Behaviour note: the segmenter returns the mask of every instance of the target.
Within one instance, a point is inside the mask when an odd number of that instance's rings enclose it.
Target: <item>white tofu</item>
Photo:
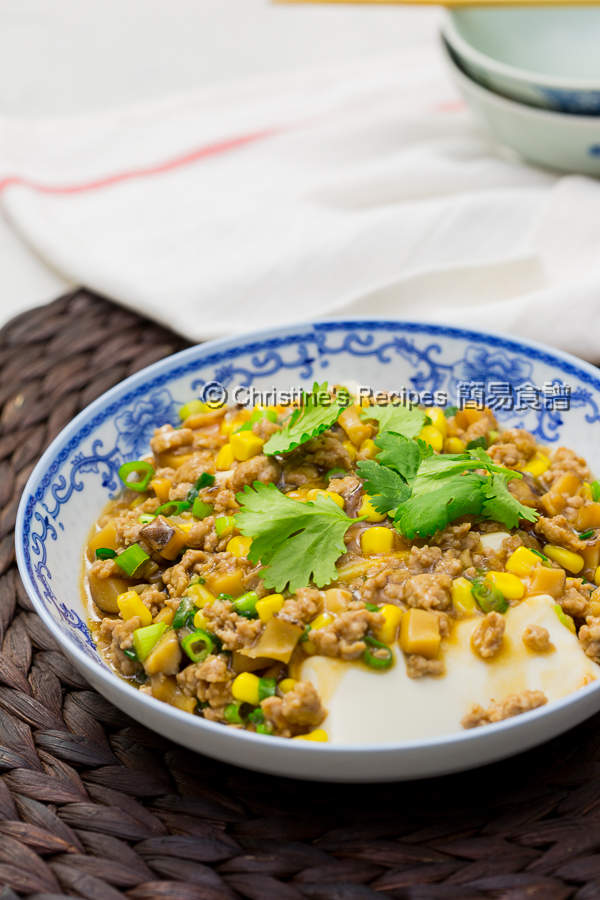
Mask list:
[[[509,695],[528,689],[543,691],[550,702],[569,694],[600,675],[600,667],[585,655],[575,635],[560,622],[554,609],[555,600],[547,595],[527,599],[507,612],[504,645],[500,653],[489,661],[480,659],[471,648],[471,635],[480,618],[472,618],[458,621],[450,639],[443,642],[442,653],[446,667],[445,676],[411,679],[407,676],[402,653],[395,647],[395,663],[392,669],[377,673],[363,665],[320,657],[309,658],[303,663],[300,677],[311,680],[318,690],[328,711],[328,717],[322,726],[328,733],[332,742],[347,744],[387,743],[432,737],[461,731],[460,721],[474,702],[486,708],[492,700],[500,701]],[[523,631],[532,623],[547,628],[556,650],[544,654],[532,653],[522,642]]]

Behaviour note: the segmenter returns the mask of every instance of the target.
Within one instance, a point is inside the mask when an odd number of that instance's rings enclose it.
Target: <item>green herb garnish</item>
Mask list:
[[[592,498],[595,502],[596,501],[600,500],[600,481],[596,480],[590,483]]]
[[[584,541],[590,539],[595,533],[595,529],[589,529],[579,534],[579,538]]]
[[[328,394],[326,381],[320,386],[316,381],[310,393],[303,392],[301,406],[293,412],[291,416],[281,430],[272,435],[263,447],[263,452],[267,455],[286,453],[317,436],[334,425],[342,411],[346,408],[346,404],[338,402]]]
[[[482,516],[502,523],[508,528],[516,527],[520,519],[536,522],[538,514],[535,510],[520,503],[508,490],[508,480],[521,477],[519,473],[495,465],[484,449],[478,448],[458,454],[434,454],[420,441],[410,441],[398,434],[389,433],[375,439],[376,445],[382,449],[376,460],[359,461],[357,469],[377,511],[383,514],[396,509],[394,524],[399,532],[409,538],[430,536],[463,515]]]
[[[420,408],[411,408],[402,404],[396,405],[389,404],[380,406],[370,406],[363,409],[361,417],[366,420],[375,420],[378,424],[378,435],[380,436],[389,431],[403,435],[408,438],[416,437],[424,426],[427,416]]]
[[[358,521],[349,517],[328,497],[320,496],[314,501],[304,503],[287,497],[272,484],[254,483],[253,487],[246,485],[243,491],[236,495],[242,509],[235,516],[235,524],[241,533],[253,539],[248,558],[254,563],[260,563],[265,567],[260,574],[265,587],[282,591],[288,583],[291,593],[313,581],[319,588],[329,583],[336,577],[336,562],[346,551],[344,536],[349,527]]]

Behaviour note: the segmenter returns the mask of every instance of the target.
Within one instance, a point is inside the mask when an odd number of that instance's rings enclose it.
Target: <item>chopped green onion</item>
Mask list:
[[[182,422],[183,421],[192,415],[204,413],[210,411],[209,407],[205,403],[198,399],[195,399],[183,405],[179,410],[179,416]]]
[[[450,418],[455,416],[458,411],[458,407],[454,405],[449,405],[444,408],[443,412],[446,418]]]
[[[256,604],[259,599],[257,593],[253,591],[249,591],[242,595],[233,602],[233,607],[238,614],[247,618],[257,618]]]
[[[277,684],[274,678],[259,677],[259,681],[258,692],[260,702],[268,697],[275,696]]]
[[[203,519],[211,515],[214,511],[213,506],[203,501],[198,497],[196,497],[193,502],[192,511],[193,516],[198,519]]]
[[[559,604],[554,604],[553,608],[558,618],[562,625],[563,625],[574,634],[576,633],[576,627],[573,619],[570,615],[566,614],[562,608]]]
[[[201,662],[211,653],[215,646],[214,637],[208,632],[202,629],[198,629],[181,640],[181,647],[190,659],[194,662]]]
[[[124,655],[130,659],[131,660],[137,661],[138,657],[136,651],[133,649],[124,649],[123,651]]]
[[[499,431],[493,429],[488,432],[488,445],[491,444],[496,441],[499,436]]]
[[[96,558],[102,560],[112,559],[116,557],[118,553],[113,549],[104,547],[102,548],[97,548],[95,552]]]
[[[342,468],[333,468],[326,473],[324,477],[328,480],[335,478],[347,476],[347,471]]]
[[[243,720],[240,713],[241,704],[239,703],[232,702],[225,707],[224,714],[225,720],[230,724],[243,724]]]
[[[191,508],[191,503],[186,500],[184,501],[167,501],[156,509],[155,514],[156,515],[172,516],[179,515],[183,512]]]
[[[141,524],[149,524],[156,518],[155,514],[146,513],[148,514],[143,514],[138,517],[138,522]]]
[[[365,635],[364,642],[368,645],[363,653],[363,661],[370,667],[376,669],[387,669],[393,664],[393,654],[391,648],[370,635]]]
[[[218,595],[217,599],[220,601],[225,602],[231,602],[233,599],[232,595],[223,592]]]
[[[233,531],[235,524],[235,518],[232,516],[222,516],[215,519],[215,529],[218,537],[221,537]]]
[[[134,543],[116,556],[115,561],[118,566],[129,576],[133,576],[145,561],[149,559],[149,556],[138,543]]]
[[[365,603],[365,607],[368,611],[373,612],[379,612],[379,608],[380,607],[375,604],[367,603]]]
[[[482,610],[486,613],[493,611],[503,613],[507,610],[509,605],[504,596],[498,588],[491,584],[481,579],[476,579],[472,584],[471,591],[474,598]]]
[[[299,639],[299,642],[302,643],[308,640],[309,636],[309,633],[311,629],[311,625],[307,623],[304,627],[304,630],[302,634]]]
[[[592,537],[595,533],[595,529],[589,529],[585,531],[580,533],[579,538],[584,541],[587,540]]]
[[[140,460],[126,463],[119,468],[118,473],[119,477],[127,488],[137,492],[144,492],[147,488],[151,479],[154,475],[154,467],[148,462]],[[128,480],[131,474],[139,475],[138,479],[133,481]]]
[[[256,732],[260,734],[268,735],[272,734],[272,728],[270,724],[266,723],[259,723],[255,726],[256,728]]]
[[[549,558],[544,554],[536,549],[532,548],[527,548],[535,555],[539,557],[542,561],[543,565],[547,566],[551,566]]]
[[[259,707],[255,707],[248,715],[248,721],[254,724],[264,723],[264,714],[263,710]]]
[[[480,448],[486,449],[488,445],[487,440],[483,435],[477,438],[470,441],[466,444],[466,449],[468,450]]]
[[[175,630],[190,625],[196,612],[196,608],[192,600],[188,597],[183,597],[177,609],[171,625]]]
[[[160,639],[168,626],[163,622],[158,622],[150,625],[138,628],[133,633],[133,646],[139,661],[144,662]]]
[[[215,475],[207,472],[203,472],[199,477],[196,482],[195,486],[198,490],[202,489],[206,487],[213,486],[216,480]]]
[[[596,501],[600,500],[600,481],[596,480],[590,484],[592,499]]]

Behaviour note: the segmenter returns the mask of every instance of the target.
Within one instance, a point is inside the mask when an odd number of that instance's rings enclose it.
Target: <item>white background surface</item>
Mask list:
[[[43,0],[5,0],[0,6],[0,149],[2,140],[2,120],[74,116],[188,92],[209,84],[231,81],[258,74],[275,73],[393,52],[433,38],[438,11],[431,9],[342,6],[316,6],[274,5],[265,0],[117,0],[62,0],[56,5]],[[16,313],[57,296],[69,285],[38,259],[10,229],[0,215],[0,325]]]

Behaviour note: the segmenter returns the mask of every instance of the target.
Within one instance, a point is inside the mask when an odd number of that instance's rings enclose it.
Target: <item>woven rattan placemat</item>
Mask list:
[[[171,898],[206,900],[241,897],[257,900],[363,900],[385,896],[404,898],[521,898],[531,900],[600,898],[600,716],[543,747],[498,764],[460,775],[418,782],[363,786],[299,782],[252,773],[188,752],[134,723],[94,692],[64,658],[32,609],[14,564],[13,529],[20,492],[41,451],[71,417],[101,393],[136,370],[186,345],[180,338],[97,297],[80,291],[13,320],[0,333],[0,887],[0,898],[76,896],[96,900]]]

